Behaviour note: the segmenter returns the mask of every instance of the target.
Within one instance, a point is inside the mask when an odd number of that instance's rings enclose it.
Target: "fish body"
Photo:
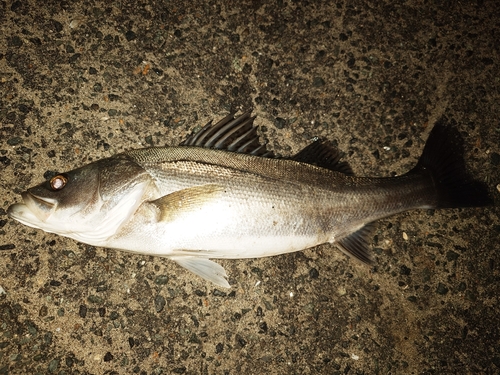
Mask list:
[[[484,186],[466,176],[456,131],[438,123],[430,136],[419,163],[413,170],[399,177],[383,178],[355,177],[328,142],[316,141],[292,158],[276,158],[260,144],[251,118],[247,113],[235,119],[230,115],[215,125],[209,124],[178,147],[148,148],[128,151],[57,176],[22,193],[23,202],[11,206],[8,211],[10,216],[26,225],[62,235],[91,245],[171,258],[182,266],[220,286],[229,287],[225,270],[211,259],[225,258],[229,259],[262,257],[297,251],[325,243],[335,243],[343,251],[366,263],[372,263],[369,247],[371,231],[376,220],[407,210],[425,208],[482,206],[491,203]],[[443,150],[443,145],[449,146],[449,151]]]
[[[410,197],[402,197],[401,201],[391,200],[384,181],[351,177],[336,172],[302,163],[279,159],[269,159],[243,154],[229,154],[225,151],[185,147],[174,147],[159,149],[147,149],[126,153],[129,158],[147,171],[153,191],[148,193],[148,201],[143,201],[135,215],[106,243],[94,244],[140,252],[144,252],[144,243],[148,242],[148,253],[159,255],[181,255],[189,252],[213,258],[249,258],[275,255],[300,250],[344,237],[367,223],[404,209],[428,206],[425,184],[418,184],[419,179],[414,176],[405,177],[398,180],[397,188],[405,190]],[[395,180],[391,180],[390,188],[396,188]]]

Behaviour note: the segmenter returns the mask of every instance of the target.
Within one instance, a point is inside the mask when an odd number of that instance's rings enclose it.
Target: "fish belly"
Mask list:
[[[148,203],[143,204],[134,216],[106,246],[140,253],[163,256],[195,255],[210,258],[227,258],[232,259],[262,257],[297,251],[318,245],[322,243],[334,241],[336,232],[332,215],[334,208],[325,192],[319,193],[310,187],[293,184],[273,184],[260,181],[260,189],[253,189],[243,184],[228,184],[214,197],[194,207],[185,208],[181,205],[177,212],[169,213],[166,219],[158,220],[158,209],[154,204]]]

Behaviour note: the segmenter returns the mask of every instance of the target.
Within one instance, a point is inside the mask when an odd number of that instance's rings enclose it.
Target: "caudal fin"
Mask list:
[[[493,202],[489,195],[485,184],[472,178],[467,174],[464,161],[464,157],[463,139],[456,128],[446,123],[447,118],[441,118],[434,126],[427,141],[422,154],[416,166],[408,173],[430,173],[437,191],[437,201],[436,208],[444,208],[477,207],[491,205]]]

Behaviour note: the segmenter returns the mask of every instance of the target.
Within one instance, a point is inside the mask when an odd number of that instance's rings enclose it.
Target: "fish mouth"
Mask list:
[[[28,191],[21,193],[24,202],[31,210],[36,211],[41,211],[50,214],[54,210],[57,205],[57,200],[51,198],[41,197],[34,194]]]
[[[57,201],[53,199],[38,196],[27,191],[22,193],[23,203],[18,203],[11,205],[8,209],[8,215],[12,218],[28,226],[40,229],[43,224],[54,211],[57,206]]]

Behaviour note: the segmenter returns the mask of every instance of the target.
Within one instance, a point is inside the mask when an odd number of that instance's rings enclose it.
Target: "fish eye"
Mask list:
[[[52,189],[52,190],[57,191],[63,189],[66,185],[68,181],[68,178],[65,176],[61,174],[60,174],[51,178],[49,182]]]

